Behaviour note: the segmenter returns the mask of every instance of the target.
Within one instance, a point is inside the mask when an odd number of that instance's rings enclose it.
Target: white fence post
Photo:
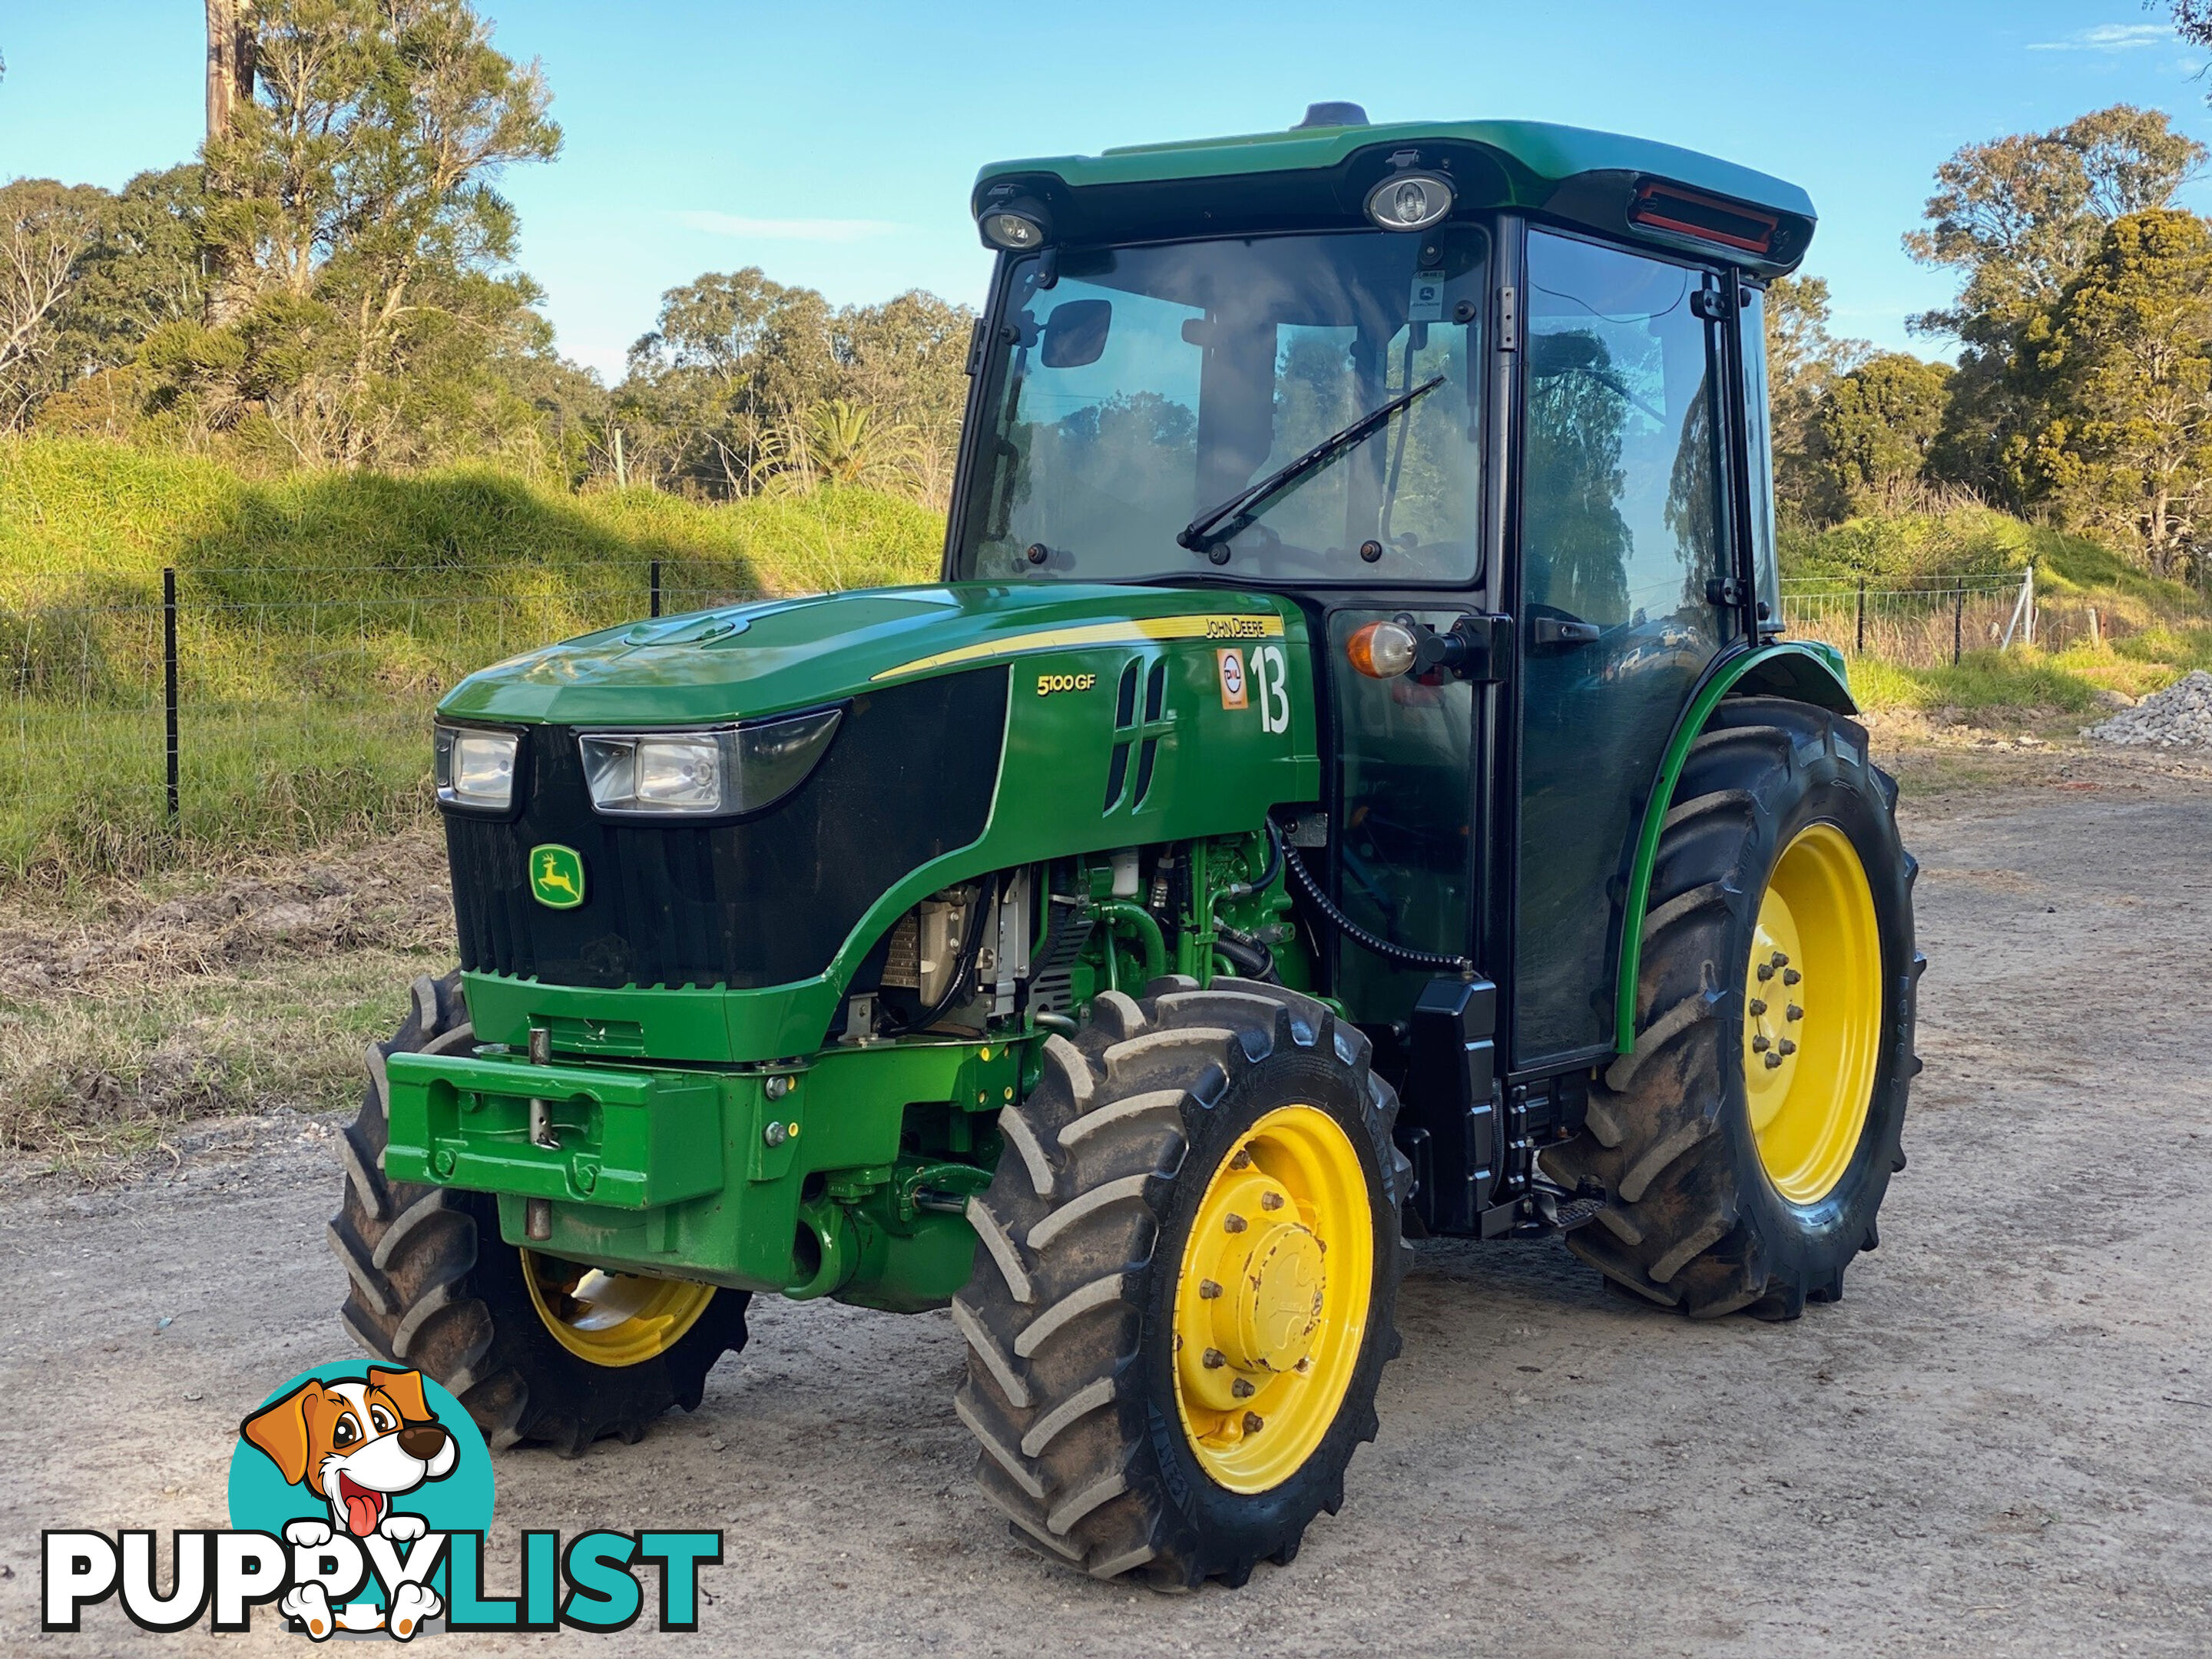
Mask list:
[[[2016,629],[2021,629],[2024,644],[2033,644],[2033,568],[2032,562],[2027,569],[2014,611],[2005,629],[2000,647],[2001,652],[2008,649]],[[2021,628],[2025,618],[2027,626]]]

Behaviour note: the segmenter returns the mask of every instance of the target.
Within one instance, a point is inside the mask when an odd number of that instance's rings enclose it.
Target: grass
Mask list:
[[[1954,710],[1966,717],[2087,714],[2108,702],[2100,690],[2139,700],[2197,667],[2212,667],[2212,608],[2194,588],[2142,573],[2101,544],[1967,501],[1856,519],[1822,529],[1786,526],[1781,537],[1784,578],[1832,583],[1840,599],[1800,598],[1806,630],[1850,644],[1854,630],[1850,595],[1863,578],[1879,603],[1869,602],[1866,654],[1851,658],[1851,680],[1863,706],[1875,709]],[[1952,642],[1950,612],[1940,598],[1898,597],[1895,592],[1943,576],[1977,575],[1995,579],[1989,592],[1969,596],[1963,631],[1969,641],[1986,638],[2009,618],[2014,591],[2009,581],[2033,562],[2039,617],[2037,647],[1967,651],[1955,666],[1944,660]]]
[[[2054,655],[2017,648],[2010,652],[1981,651],[1966,653],[1959,665],[1922,668],[1902,666],[1870,655],[1850,664],[1851,684],[1863,706],[1875,708],[1954,709],[1969,714],[1999,710],[2035,709],[2081,714],[2100,707],[2091,674],[2102,665],[2090,661],[2087,651]]]
[[[397,1026],[413,978],[451,968],[453,944],[441,848],[434,832],[342,840],[309,857],[237,856],[227,871],[173,871],[143,881],[101,883],[97,890],[18,890],[0,927],[0,1152],[43,1158],[48,1166],[85,1172],[116,1158],[155,1152],[189,1119],[283,1107],[314,1112],[348,1107],[359,1099],[363,1046]]]
[[[936,574],[942,518],[904,501],[853,488],[710,506],[642,489],[574,495],[477,467],[407,475],[305,473],[270,483],[248,481],[210,460],[92,440],[34,437],[0,441],[0,880],[139,873],[242,848],[312,846],[333,836],[416,823],[425,807],[428,712],[439,695],[466,672],[532,647],[646,614],[656,560],[667,612],[766,595],[924,580]],[[161,572],[178,572],[181,811],[167,822],[163,781]]]

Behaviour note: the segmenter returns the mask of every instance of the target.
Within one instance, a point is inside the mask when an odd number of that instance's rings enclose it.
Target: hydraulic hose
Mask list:
[[[1146,984],[1164,975],[1167,971],[1164,939],[1158,921],[1143,907],[1129,900],[1107,900],[1096,905],[1096,915],[1108,925],[1109,932],[1116,923],[1136,934],[1143,962]]]
[[[1291,878],[1313,908],[1345,938],[1373,954],[1404,966],[1442,971],[1468,971],[1474,963],[1466,957],[1411,950],[1388,941],[1358,926],[1334,905],[1308,871],[1296,848],[1285,847],[1285,860]]]
[[[1276,982],[1276,967],[1272,950],[1250,936],[1225,927],[1218,928],[1212,947],[1215,952],[1235,966],[1243,976],[1265,982]]]
[[[1283,868],[1285,842],[1281,830],[1270,817],[1264,823],[1268,850],[1268,861],[1261,873],[1249,883],[1233,883],[1221,890],[1214,901],[1218,904],[1222,898],[1242,897],[1265,891],[1273,884]]]

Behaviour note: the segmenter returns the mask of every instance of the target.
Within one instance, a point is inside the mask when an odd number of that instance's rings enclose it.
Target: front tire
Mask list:
[[[495,1449],[522,1441],[546,1441],[573,1457],[605,1434],[634,1443],[671,1405],[696,1409],[708,1370],[721,1355],[744,1347],[747,1295],[626,1275],[607,1276],[505,1243],[490,1194],[388,1181],[382,1164],[388,1133],[384,1060],[392,1053],[465,1051],[473,1035],[456,975],[415,981],[410,1012],[393,1038],[369,1048],[370,1081],[359,1115],[343,1136],[345,1176],[343,1203],[328,1235],[350,1279],[340,1316],[355,1339],[376,1358],[421,1370],[447,1387],[469,1411]]]
[[[1663,826],[1643,929],[1635,1046],[1593,1086],[1583,1132],[1540,1158],[1545,1173],[1565,1188],[1602,1190],[1602,1206],[1566,1239],[1571,1250],[1615,1284],[1651,1302],[1708,1318],[1741,1310],[1770,1319],[1796,1318],[1807,1302],[1840,1299],[1845,1267],[1878,1242],[1876,1218],[1892,1174],[1905,1165],[1899,1141],[1910,1079],[1920,1067],[1912,1048],[1917,979],[1925,962],[1915,950],[1911,890],[1917,867],[1898,836],[1895,784],[1869,762],[1863,728],[1819,708],[1778,698],[1727,701],[1691,749]]]
[[[1105,993],[1075,1038],[1048,1038],[1042,1083],[1000,1119],[1008,1148],[991,1187],[969,1205],[979,1237],[975,1274],[951,1310],[971,1352],[955,1411],[979,1440],[981,1485],[1022,1535],[1056,1558],[1103,1579],[1136,1571],[1158,1589],[1193,1589],[1212,1576],[1241,1585],[1261,1558],[1288,1563],[1316,1513],[1341,1506],[1346,1465],[1378,1427],[1373,1402],[1382,1366],[1399,1351],[1394,1303],[1406,1260],[1398,1223],[1409,1169],[1391,1142],[1397,1097],[1370,1070],[1368,1039],[1314,999],[1255,981],[1224,978],[1201,992],[1190,981],[1159,984],[1145,1001]]]

